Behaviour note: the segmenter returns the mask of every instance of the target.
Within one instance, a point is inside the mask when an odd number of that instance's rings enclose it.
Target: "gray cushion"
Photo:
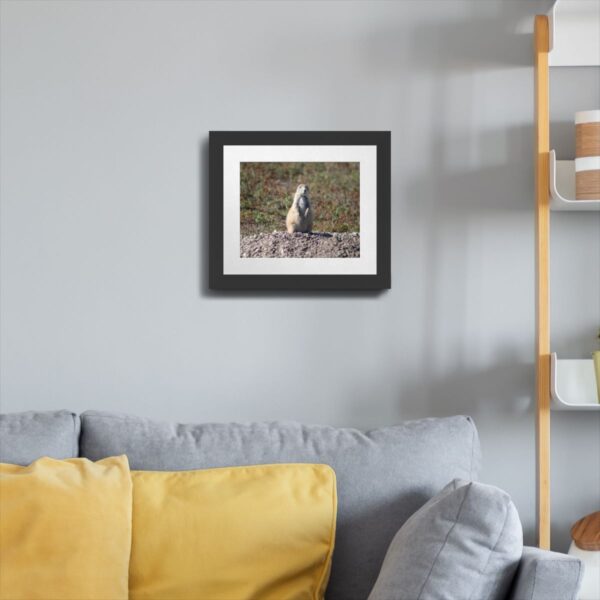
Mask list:
[[[507,493],[492,486],[455,480],[412,516],[396,534],[387,553],[380,574],[368,600],[504,600],[521,557],[523,546],[522,529],[516,508]]]
[[[581,561],[576,557],[530,547],[525,547],[514,582],[512,592],[509,596],[510,600],[576,600],[578,591],[580,587],[584,569]]]
[[[78,457],[78,442],[80,426],[80,420],[78,416],[66,410],[47,412],[25,412],[0,415],[0,462],[23,465],[27,465],[39,458],[45,456],[58,459]]]
[[[171,424],[94,411],[82,414],[81,455],[93,460],[112,455],[127,454],[132,470],[184,470],[226,466],[294,462],[324,463],[333,467],[337,475],[339,503],[336,542],[327,597],[334,600],[364,600],[372,587],[390,541],[402,523],[452,478],[476,478],[479,471],[479,442],[474,423],[467,416],[416,421],[363,433],[357,430],[317,426],[305,426],[295,423],[216,424],[188,425]]]

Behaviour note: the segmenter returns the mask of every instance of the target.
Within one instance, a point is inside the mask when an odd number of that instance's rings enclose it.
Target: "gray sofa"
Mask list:
[[[42,456],[65,458],[80,456],[95,460],[114,455],[127,454],[132,470],[184,470],[236,465],[300,462],[327,463],[335,469],[338,485],[338,523],[331,576],[327,591],[328,600],[365,600],[374,584],[390,541],[406,519],[454,478],[477,480],[480,468],[480,447],[475,425],[469,417],[419,420],[366,432],[322,426],[307,426],[294,423],[212,424],[187,425],[164,423],[112,413],[89,411],[79,416],[67,411],[8,414],[0,416],[0,462],[27,464]],[[567,600],[576,598],[582,571],[580,561],[566,555],[525,547],[509,598],[517,600]]]

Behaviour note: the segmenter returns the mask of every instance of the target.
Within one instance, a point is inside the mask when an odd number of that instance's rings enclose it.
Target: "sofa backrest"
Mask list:
[[[60,411],[38,412],[34,411],[0,415],[0,462],[26,465],[43,456],[59,459],[78,457],[79,451],[79,442],[80,420],[76,414],[65,410]]]
[[[480,457],[478,436],[472,420],[467,417],[419,420],[364,433],[357,430],[283,422],[243,424],[206,424],[190,425],[163,423],[140,418],[96,411],[83,413],[80,446],[81,456],[94,460],[114,455],[127,454],[132,470],[183,470],[258,464],[303,462],[328,464],[336,471],[338,491],[338,521],[331,576],[327,591],[328,600],[364,600],[371,590],[391,539],[408,517],[453,478],[476,479],[479,471]]]

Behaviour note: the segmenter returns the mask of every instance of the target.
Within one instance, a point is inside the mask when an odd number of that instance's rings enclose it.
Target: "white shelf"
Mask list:
[[[594,365],[592,360],[570,360],[558,359],[556,353],[551,353],[551,387],[552,407],[557,410],[575,410],[600,411],[600,405],[598,398]]]
[[[549,21],[549,66],[600,66],[600,3],[596,0],[556,0],[548,15]]]
[[[588,200],[575,200],[575,161],[568,161],[556,160],[556,152],[552,150],[549,157],[550,169],[550,206],[551,210],[562,211],[600,211],[600,199]]]

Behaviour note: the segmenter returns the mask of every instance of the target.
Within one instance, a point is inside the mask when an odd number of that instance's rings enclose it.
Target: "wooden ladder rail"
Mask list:
[[[539,548],[550,549],[550,334],[549,311],[549,245],[550,223],[549,196],[549,66],[548,62],[549,44],[549,28],[548,17],[544,15],[536,15],[534,28],[535,54],[535,181],[536,215],[536,410],[537,520]]]

